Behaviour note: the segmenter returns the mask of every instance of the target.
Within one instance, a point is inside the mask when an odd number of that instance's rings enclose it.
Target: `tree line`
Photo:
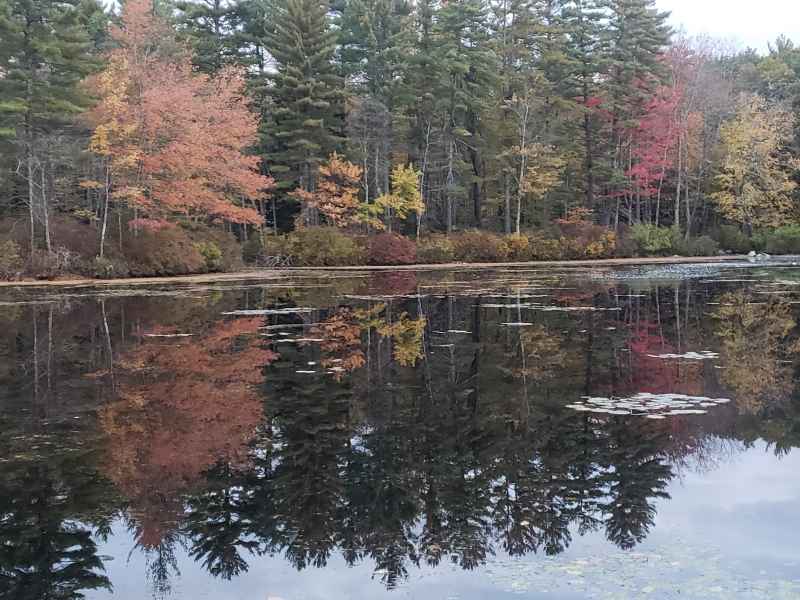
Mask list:
[[[781,36],[763,56],[752,50],[735,51],[711,39],[691,39],[673,32],[654,0],[333,0],[273,0],[125,1],[119,9],[106,9],[96,0],[0,0],[0,209],[4,217],[26,214],[29,251],[55,252],[52,219],[71,218],[91,225],[96,232],[98,257],[109,252],[109,242],[173,226],[219,225],[242,241],[322,224],[359,234],[389,229],[408,235],[476,229],[519,236],[579,220],[606,227],[619,237],[629,227],[670,228],[684,238],[717,233],[721,225],[748,236],[761,229],[792,225],[797,219],[798,152],[796,115],[800,90],[800,49]]]

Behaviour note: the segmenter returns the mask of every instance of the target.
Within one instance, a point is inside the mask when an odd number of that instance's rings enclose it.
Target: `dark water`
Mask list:
[[[697,266],[609,271],[520,270],[289,276],[276,282],[159,288],[0,290],[0,597],[30,600],[88,598],[252,599],[256,600],[586,598],[800,598],[800,303],[800,268]]]

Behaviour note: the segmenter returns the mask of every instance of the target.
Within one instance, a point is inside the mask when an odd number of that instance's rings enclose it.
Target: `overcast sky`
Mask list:
[[[658,7],[672,12],[672,22],[675,27],[682,27],[689,35],[709,34],[714,37],[722,38],[738,42],[742,47],[751,46],[763,52],[767,49],[767,42],[774,40],[779,34],[784,34],[800,44],[800,0],[655,0]]]

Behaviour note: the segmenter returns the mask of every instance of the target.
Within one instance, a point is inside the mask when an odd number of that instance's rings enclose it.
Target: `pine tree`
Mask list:
[[[596,105],[597,101],[599,75],[604,72],[604,49],[601,37],[601,21],[603,14],[599,0],[570,0],[563,9],[563,16],[568,38],[566,50],[568,61],[566,84],[564,88],[565,97],[576,99],[576,107],[582,114],[580,131],[583,143],[584,173],[584,190],[587,208],[594,209],[596,190],[597,136],[597,124],[593,109]]]
[[[178,2],[176,6],[178,13],[178,29],[184,33],[192,45],[194,52],[193,63],[199,71],[213,75],[222,68],[239,62],[240,44],[238,33],[240,14],[238,5],[225,0],[192,0]]]
[[[481,205],[480,180],[483,174],[481,150],[483,145],[481,120],[489,104],[488,100],[497,70],[496,55],[488,45],[488,31],[485,25],[487,8],[483,0],[464,0],[445,4],[439,11],[432,30],[435,47],[432,52],[437,78],[434,89],[434,112],[439,125],[440,153],[439,175],[446,231],[452,231],[457,221],[456,208],[457,200],[468,195],[473,209],[473,221],[476,225],[480,221]]]
[[[64,129],[88,104],[77,84],[96,66],[91,51],[91,44],[77,0],[4,0],[0,5],[0,85],[0,143],[11,143],[18,160],[18,172],[26,183],[30,222],[31,250],[36,250],[36,221],[43,225],[46,247],[51,248],[49,217],[51,162],[46,137]]]
[[[654,6],[654,0],[614,0],[609,3],[610,12],[607,33],[608,40],[607,77],[604,86],[606,110],[610,113],[610,140],[609,147],[613,149],[612,162],[612,196],[620,197],[614,181],[625,182],[623,174],[630,166],[631,139],[628,132],[645,113],[645,106],[667,74],[662,59],[663,53],[669,41],[670,30],[666,22],[669,14],[658,11]],[[636,211],[640,211],[640,202],[636,201]],[[637,220],[631,216],[629,220]]]
[[[289,191],[299,188],[305,191],[314,191],[317,169],[342,143],[344,92],[342,78],[338,75],[334,59],[336,32],[331,29],[327,12],[327,5],[316,0],[289,0],[285,5],[276,9],[273,31],[266,38],[266,46],[276,62],[276,72],[271,77],[273,85],[268,90],[271,102],[270,121],[264,123],[265,151],[279,191]]]

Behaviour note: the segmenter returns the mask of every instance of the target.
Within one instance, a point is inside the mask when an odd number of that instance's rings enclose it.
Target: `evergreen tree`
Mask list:
[[[644,112],[644,106],[666,74],[662,58],[670,37],[670,29],[666,23],[669,13],[658,12],[654,0],[613,0],[609,3],[610,13],[607,31],[608,51],[606,68],[607,76],[604,86],[604,103],[610,117],[611,178],[610,196],[619,197],[616,181],[624,181],[624,174],[630,167],[631,142],[629,133],[638,123]]]
[[[265,150],[270,166],[270,172],[277,182],[278,191],[290,191],[297,188],[307,191],[315,190],[317,168],[342,144],[344,89],[334,59],[337,33],[330,26],[326,4],[315,0],[288,0],[285,5],[276,8],[273,30],[267,35],[266,46],[275,60],[276,71],[271,77],[272,85],[268,90],[271,102],[269,120],[264,122]]]
[[[412,7],[406,0],[352,0],[345,5],[340,25],[340,58],[347,85],[355,94],[348,107],[348,144],[351,155],[361,164],[365,200],[369,202],[389,190],[392,151],[396,144],[396,123],[399,111],[412,101],[408,87],[409,57],[413,50]]]
[[[456,207],[459,200],[469,196],[473,210],[473,223],[479,224],[481,211],[481,194],[480,187],[483,170],[481,151],[483,144],[482,118],[489,104],[488,100],[497,68],[496,56],[488,44],[489,34],[486,24],[487,9],[483,0],[464,0],[445,4],[440,10],[433,27],[434,50],[433,54],[437,77],[434,89],[435,96],[434,111],[439,124],[440,152],[438,170],[445,227],[448,232],[452,231],[457,221]]]
[[[580,122],[580,133],[583,144],[582,152],[584,164],[584,190],[586,207],[593,210],[595,204],[596,186],[597,146],[597,136],[598,120],[594,113],[598,102],[598,80],[605,67],[605,51],[601,36],[603,14],[599,0],[570,0],[565,6],[563,12],[564,24],[567,34],[566,55],[568,59],[567,79],[564,88],[565,97],[575,99],[576,107],[582,115]]]
[[[192,0],[178,2],[176,6],[178,13],[177,18],[179,30],[183,31],[191,43],[194,51],[193,61],[196,68],[202,72],[212,74],[227,65],[238,63],[241,43],[238,34],[240,12],[238,4],[223,0]]]

